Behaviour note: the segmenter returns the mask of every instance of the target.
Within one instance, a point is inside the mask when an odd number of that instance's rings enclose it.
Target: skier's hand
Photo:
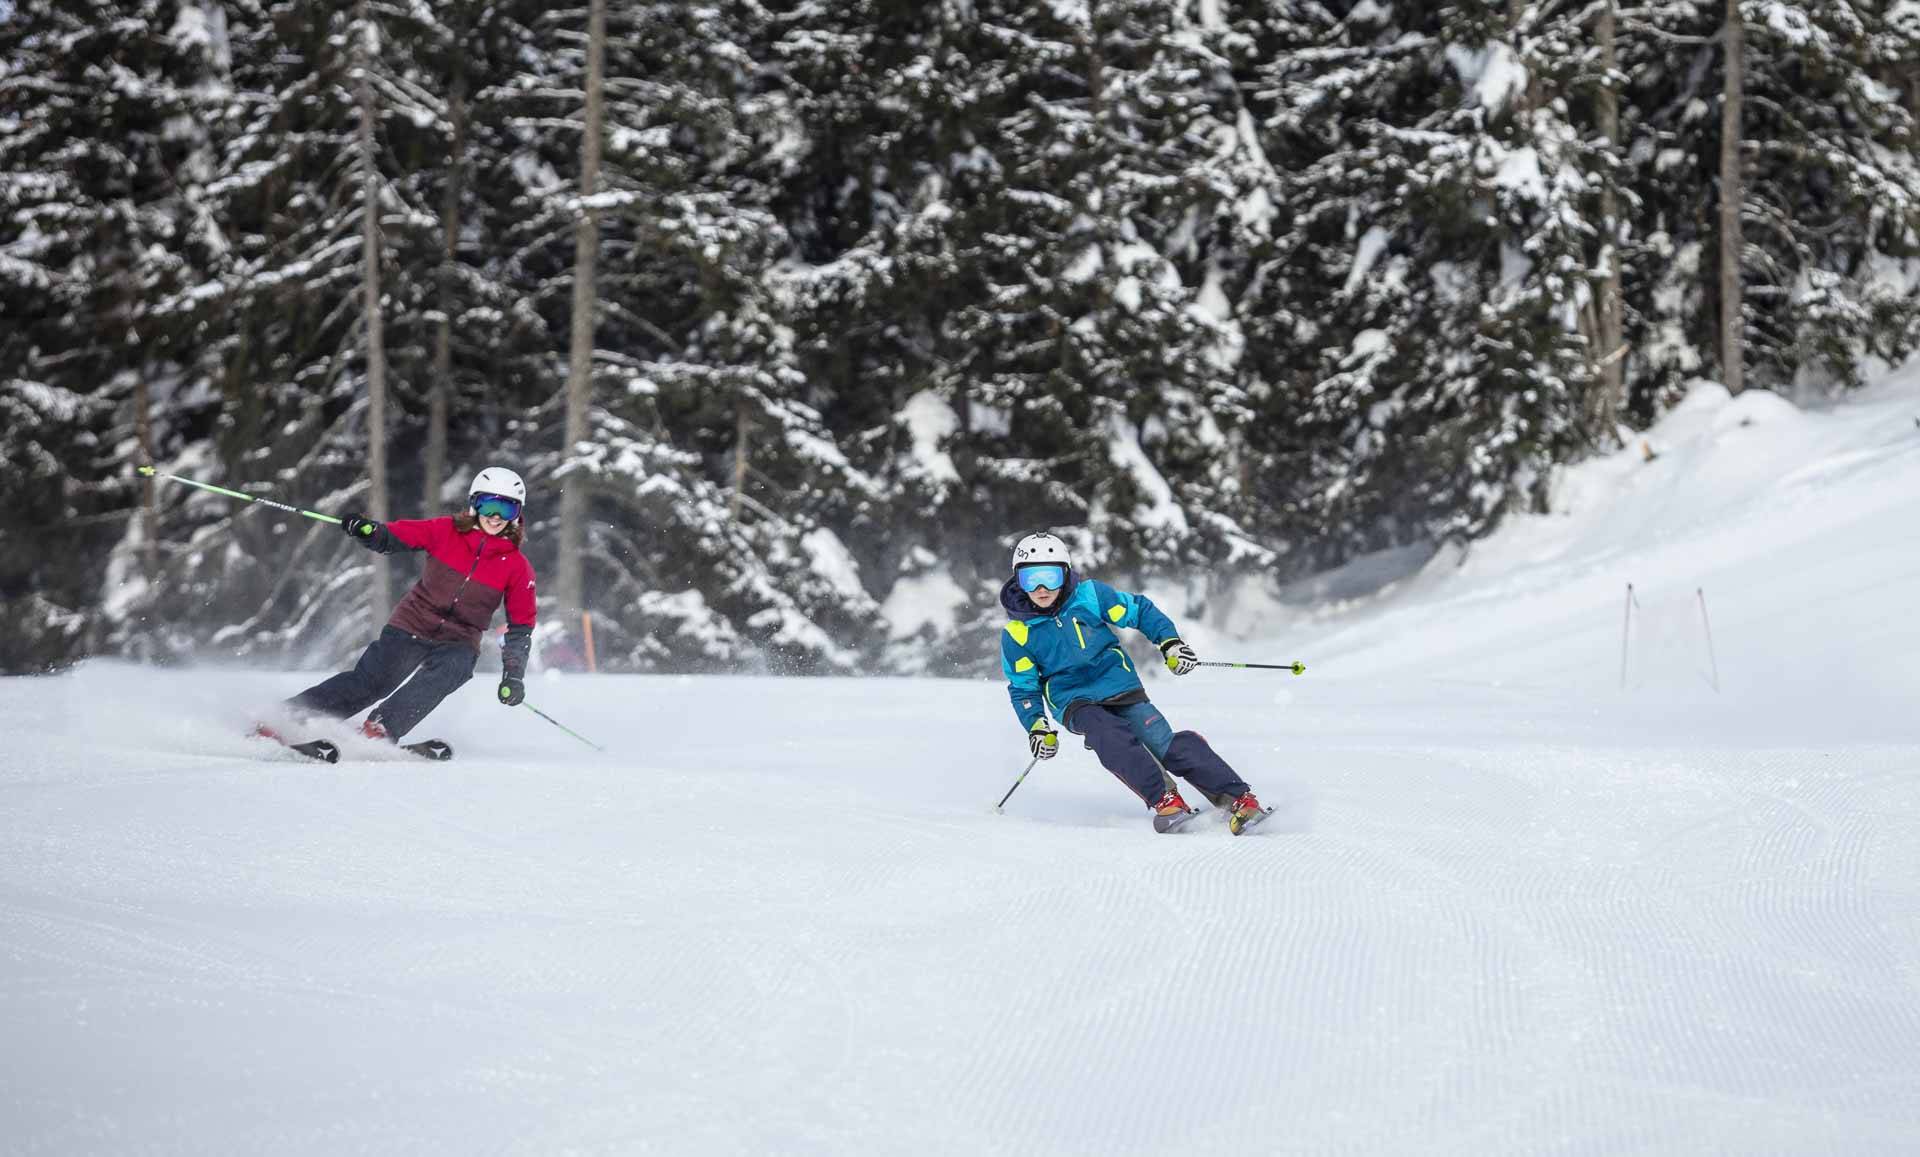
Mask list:
[[[1199,663],[1198,657],[1192,648],[1177,637],[1166,640],[1161,646],[1167,667],[1174,675],[1184,675],[1190,673]]]
[[[1055,756],[1059,750],[1057,732],[1051,729],[1042,729],[1029,732],[1030,750],[1036,759],[1049,759]]]
[[[357,542],[365,543],[380,529],[380,524],[357,513],[342,516],[341,523],[342,530]]]
[[[498,699],[501,704],[507,706],[517,706],[525,700],[525,691],[523,679],[513,675],[504,675],[498,687]]]

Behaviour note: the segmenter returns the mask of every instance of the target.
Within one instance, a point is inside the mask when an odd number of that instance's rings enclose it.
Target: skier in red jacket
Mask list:
[[[398,742],[448,695],[472,677],[481,636],[504,601],[508,626],[502,646],[503,675],[496,695],[501,704],[514,707],[524,701],[524,678],[536,614],[535,578],[532,567],[520,550],[525,484],[514,471],[492,465],[476,474],[470,489],[468,510],[457,516],[378,523],[355,513],[342,518],[343,529],[361,545],[376,552],[424,551],[427,555],[422,574],[352,670],[331,677],[288,700],[294,709],[344,720],[377,703],[362,727],[366,735]]]

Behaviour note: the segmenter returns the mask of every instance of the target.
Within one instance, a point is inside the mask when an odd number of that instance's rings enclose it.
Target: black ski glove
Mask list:
[[[502,645],[502,678],[498,690],[498,698],[502,705],[515,706],[524,701],[525,693],[523,680],[531,648],[532,628],[531,624],[509,624]]]
[[[341,522],[342,530],[357,542],[367,545],[376,533],[381,529],[380,524],[356,512],[342,517]]]
[[[1042,729],[1029,732],[1030,750],[1036,759],[1049,759],[1055,756],[1059,750],[1057,732],[1050,729]]]

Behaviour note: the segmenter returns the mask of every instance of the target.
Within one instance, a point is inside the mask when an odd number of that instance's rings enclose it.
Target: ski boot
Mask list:
[[[1270,809],[1264,809],[1250,789],[1233,802],[1228,824],[1230,832],[1236,836],[1265,819],[1271,813]]]
[[[1165,833],[1175,830],[1189,820],[1195,813],[1186,803],[1177,790],[1169,789],[1153,807],[1154,812],[1153,825],[1156,832]]]

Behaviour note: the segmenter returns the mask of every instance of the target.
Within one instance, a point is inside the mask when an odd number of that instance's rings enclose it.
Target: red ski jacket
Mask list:
[[[478,651],[480,638],[504,600],[510,636],[529,637],[536,617],[535,575],[530,563],[511,540],[474,529],[461,534],[451,516],[430,519],[389,521],[367,546],[386,554],[398,550],[425,551],[428,556],[422,574],[392,614],[388,624],[425,641],[464,642]]]

